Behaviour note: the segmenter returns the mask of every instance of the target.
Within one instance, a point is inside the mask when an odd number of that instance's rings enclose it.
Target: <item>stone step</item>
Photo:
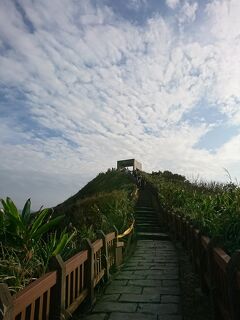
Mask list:
[[[137,221],[136,222],[136,226],[147,227],[159,227],[159,224],[157,220],[155,223],[149,223],[143,222],[145,223]]]
[[[158,221],[157,217],[152,218],[146,217],[136,217],[135,215],[135,218],[136,222],[143,223],[150,223],[154,224],[157,223],[158,225]]]
[[[135,209],[151,210],[154,210],[153,207],[145,206],[139,206]]]
[[[148,218],[153,217],[157,217],[157,214],[153,213],[153,214],[144,213],[140,213],[139,215],[139,213],[135,213],[135,216],[140,217],[150,217]]]
[[[158,220],[158,217],[156,216],[149,216],[151,217],[147,216],[141,216],[135,215],[135,218],[138,220],[144,220],[149,221],[154,220],[154,221]]]
[[[140,239],[157,240],[169,240],[169,238],[167,234],[165,233],[157,232],[159,233],[149,232],[137,232],[137,238]]]
[[[160,228],[159,226],[152,226],[154,225],[146,226],[142,226],[136,225],[136,230],[139,231],[144,231],[146,230],[154,232],[159,232]]]
[[[154,214],[157,212],[153,210],[152,211],[140,210],[136,210],[134,211],[138,214],[144,214],[142,213],[149,214]]]

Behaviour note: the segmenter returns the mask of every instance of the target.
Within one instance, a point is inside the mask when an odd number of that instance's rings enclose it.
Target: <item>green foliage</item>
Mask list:
[[[131,175],[126,172],[109,169],[106,173],[101,173],[94,179],[75,195],[56,207],[54,210],[56,215],[65,215],[64,225],[73,224],[79,231],[83,235],[89,234],[89,238],[92,240],[96,239],[96,231],[101,229],[105,232],[109,232],[113,230],[113,224],[122,232],[128,227],[131,220],[131,216],[136,200],[132,194],[136,190],[136,186]]]
[[[122,232],[128,227],[132,220],[131,216],[136,200],[132,194],[136,187],[132,180],[131,175],[115,170],[109,170],[105,173],[101,173],[74,196],[70,198],[52,210],[46,209],[41,209],[36,213],[31,213],[31,203],[30,199],[27,200],[21,213],[17,209],[13,201],[9,198],[1,201],[3,207],[0,211],[0,239],[1,243],[0,260],[0,282],[6,282],[14,293],[45,273],[48,269],[49,261],[56,254],[60,253],[63,259],[66,260],[81,250],[81,242],[83,238],[88,238],[93,241],[96,239],[96,231],[100,229],[107,233],[113,230],[113,224]]]
[[[80,200],[88,197],[95,196],[100,193],[109,193],[116,190],[120,191],[122,190],[128,192],[129,194],[133,191],[135,187],[135,183],[134,183],[131,175],[124,173],[126,172],[118,171],[113,169],[109,169],[106,173],[100,173],[77,193],[76,194],[57,206],[54,211],[59,214],[65,213],[64,209],[68,206],[73,205]]]
[[[90,228],[89,229],[90,235],[90,239],[96,235],[92,231],[101,229],[105,232],[109,232],[113,230],[113,224],[118,228],[120,232],[124,230],[128,227],[131,220],[131,215],[133,212],[134,205],[134,201],[130,199],[128,193],[125,191],[114,191],[109,193],[100,193],[94,196],[91,196],[84,199],[80,200],[74,205],[69,208],[68,209],[67,213],[70,220],[75,227],[82,231],[82,233],[86,235],[86,229]]]
[[[163,206],[165,209],[188,217],[194,225],[201,229],[202,232],[217,240],[221,246],[222,246],[230,253],[240,248],[240,188],[235,185],[231,182],[226,184],[201,182],[197,181],[193,183],[188,182],[184,177],[175,179],[177,175],[160,173],[154,173],[151,175],[145,174],[144,177],[149,182],[158,190],[159,197]]]
[[[26,286],[34,280],[39,277],[44,273],[44,262],[39,255],[33,255],[31,259],[23,259],[21,252],[15,249],[10,247],[6,247],[0,243],[0,282],[7,283],[9,288],[12,293],[15,293]]]
[[[0,267],[0,280],[8,283],[12,289],[17,290],[33,280],[35,278],[45,273],[47,269],[50,257],[63,252],[65,248],[75,235],[75,233],[70,234],[64,230],[58,236],[56,230],[53,234],[49,234],[49,231],[56,227],[63,218],[62,215],[51,220],[50,209],[39,210],[39,212],[31,214],[31,203],[30,199],[27,200],[21,213],[17,209],[10,197],[5,200],[1,199],[2,206],[0,218],[0,233],[1,249],[0,256],[1,260]]]
[[[0,238],[2,242],[5,246],[9,246],[21,249],[28,255],[30,251],[34,248],[35,244],[41,239],[43,235],[59,223],[63,219],[63,215],[50,220],[49,213],[49,209],[45,209],[41,210],[36,214],[31,214],[30,211],[31,203],[30,199],[27,200],[21,214],[20,213],[11,199],[7,196],[6,200],[0,199],[3,207],[1,217],[0,234]]]

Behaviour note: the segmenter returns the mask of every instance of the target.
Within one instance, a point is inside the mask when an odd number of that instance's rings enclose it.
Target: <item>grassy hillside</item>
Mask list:
[[[1,200],[3,208],[0,212],[0,282],[7,283],[10,289],[13,293],[21,289],[45,273],[48,269],[49,260],[55,255],[60,253],[63,259],[66,260],[81,249],[81,240],[87,236],[92,241],[96,239],[96,231],[100,229],[107,233],[113,230],[113,225],[117,226],[120,232],[129,226],[132,221],[132,214],[136,199],[135,193],[136,187],[132,179],[131,175],[114,170],[109,170],[105,173],[101,173],[76,194],[59,205],[53,210],[44,209],[33,214],[31,212],[31,202],[28,198],[21,215],[11,199]]]
[[[95,239],[95,231],[101,229],[105,232],[113,231],[113,224],[118,228],[120,232],[127,228],[132,218],[133,209],[135,204],[135,199],[133,195],[136,188],[131,175],[115,170],[109,170],[105,173],[101,173],[76,194],[54,208],[55,215],[65,215],[64,225],[73,225],[79,231],[82,236],[86,236],[91,239]]]
[[[222,184],[214,182],[211,183],[199,182],[190,183],[184,176],[173,174],[168,171],[163,172],[157,172],[150,174],[144,174],[145,179],[157,189],[160,201],[165,209],[185,216],[189,218],[195,226],[199,228],[203,233],[211,237],[230,254],[240,247],[240,188],[232,183]]]
[[[81,190],[71,197],[55,207],[54,210],[58,211],[61,208],[75,203],[81,199],[94,195],[105,192],[111,192],[117,190],[122,190],[132,192],[134,188],[134,184],[131,176],[121,171],[113,170],[109,170],[105,173],[100,173],[92,180],[81,189]]]

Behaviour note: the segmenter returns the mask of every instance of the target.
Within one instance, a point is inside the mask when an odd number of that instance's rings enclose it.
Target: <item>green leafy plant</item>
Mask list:
[[[51,210],[47,209],[40,209],[36,214],[31,214],[31,203],[30,199],[27,200],[21,213],[17,209],[15,205],[11,199],[7,196],[6,200],[0,199],[3,207],[1,217],[0,234],[1,240],[4,245],[22,249],[26,253],[26,257],[31,256],[33,250],[35,245],[43,236],[46,233],[60,222],[63,218],[63,216],[60,216],[53,219],[52,220],[49,214]]]
[[[76,234],[76,230],[67,233],[66,229],[57,232],[56,229],[63,217],[63,216],[56,217],[52,219],[51,216],[52,211],[48,209],[41,209],[35,213],[31,213],[31,203],[30,199],[27,200],[22,211],[18,211],[14,203],[9,197],[5,200],[1,199],[2,207],[0,214],[0,240],[1,244],[0,257],[0,281],[7,283],[12,291],[16,291],[22,288],[36,278],[44,274],[48,268],[49,261],[51,257],[60,254],[69,257],[70,250],[66,254],[66,249],[72,241]]]

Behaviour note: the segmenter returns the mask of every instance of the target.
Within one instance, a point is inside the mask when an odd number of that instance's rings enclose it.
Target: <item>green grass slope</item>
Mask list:
[[[185,177],[177,174],[173,174],[168,171],[162,172],[158,171],[151,174],[143,174],[146,181],[153,185],[158,192],[159,199],[164,209],[186,217],[205,234],[212,238],[230,254],[240,248],[240,188],[231,182],[224,184],[213,182],[209,183],[200,181],[192,182],[188,181]]]
[[[125,172],[114,170],[109,170],[105,173],[101,173],[84,187],[76,194],[54,208],[54,215],[65,215],[64,225],[73,225],[79,232],[82,236],[86,236],[91,239],[95,239],[95,232],[100,229],[106,232],[113,230],[113,224],[118,228],[120,232],[127,228],[132,218],[133,209],[135,204],[134,192],[136,186],[131,175]]]

